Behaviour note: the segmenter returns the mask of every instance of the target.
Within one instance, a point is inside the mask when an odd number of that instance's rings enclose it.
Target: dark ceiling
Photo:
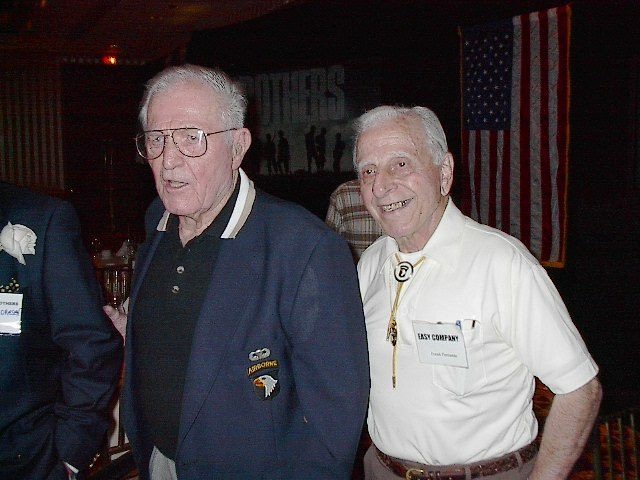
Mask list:
[[[116,50],[123,62],[137,64],[157,60],[188,44],[192,32],[230,25],[263,15],[283,6],[294,4],[299,0],[177,0],[173,1],[159,0],[0,0],[0,54],[33,54],[44,53],[58,56],[91,59],[98,59],[111,48]]]
[[[263,17],[277,10],[290,11],[305,5],[322,13],[303,19],[301,29],[318,30],[323,12],[344,10],[346,14],[342,22],[337,17],[336,22],[349,30],[358,31],[358,16],[381,16],[392,21],[397,11],[416,11],[426,19],[425,28],[441,23],[457,25],[466,25],[543,9],[566,3],[570,0],[169,0],[0,0],[0,57],[18,59],[40,54],[88,62],[97,61],[112,48],[118,52],[121,62],[127,64],[143,64],[163,58],[185,49],[194,32],[204,32],[231,26]],[[604,22],[620,29],[638,29],[640,0],[574,0],[573,4],[588,4],[595,15],[611,19]],[[292,16],[285,13],[282,15],[283,21]],[[375,32],[370,32],[370,39],[376,40]],[[241,56],[245,52],[233,52]]]

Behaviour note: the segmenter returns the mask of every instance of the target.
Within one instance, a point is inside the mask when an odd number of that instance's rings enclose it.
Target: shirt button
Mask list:
[[[178,274],[182,274],[185,270],[184,266],[178,266],[176,269],[176,270]]]
[[[180,289],[179,286],[175,285],[172,288],[172,293],[178,293]]]

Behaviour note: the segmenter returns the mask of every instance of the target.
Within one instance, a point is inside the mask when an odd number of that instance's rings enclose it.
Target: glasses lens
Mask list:
[[[207,146],[206,134],[202,130],[194,128],[181,128],[173,131],[172,136],[173,140],[180,152],[187,156],[194,157],[202,156],[206,152]]]
[[[139,154],[144,158],[151,160],[160,156],[164,148],[165,137],[161,131],[148,131],[141,134],[136,137],[136,146]]]

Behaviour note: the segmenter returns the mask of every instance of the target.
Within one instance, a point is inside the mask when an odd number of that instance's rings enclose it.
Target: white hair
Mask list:
[[[183,83],[198,83],[212,90],[212,100],[220,102],[221,106],[219,114],[225,128],[240,128],[244,127],[244,121],[247,108],[247,99],[239,84],[235,82],[225,73],[219,70],[207,68],[195,65],[186,64],[179,66],[172,66],[160,72],[147,83],[145,89],[139,113],[139,122],[143,129],[147,129],[148,113],[148,108],[153,96]]]
[[[407,118],[416,118],[421,122],[427,142],[427,147],[431,155],[433,163],[439,167],[448,151],[446,136],[439,120],[433,111],[425,107],[417,106],[411,108],[398,106],[384,105],[368,111],[355,120],[354,125],[353,160],[355,172],[358,172],[358,168],[356,156],[357,152],[357,146],[359,138],[365,130],[374,127],[391,120],[395,120]]]

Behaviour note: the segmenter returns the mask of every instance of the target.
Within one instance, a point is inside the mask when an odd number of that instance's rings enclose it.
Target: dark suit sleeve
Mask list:
[[[292,362],[296,385],[308,427],[314,429],[321,444],[318,450],[325,449],[326,457],[320,451],[292,458],[289,473],[294,471],[302,478],[350,478],[353,463],[365,417],[369,391],[369,371],[364,318],[355,269],[346,243],[334,233],[327,231],[320,238],[310,258],[298,285],[287,331],[292,347]]]
[[[46,292],[46,300],[53,342],[66,352],[66,358],[61,362],[59,374],[63,393],[55,405],[56,424],[55,441],[60,458],[79,469],[86,468],[104,441],[108,426],[107,409],[118,379],[122,358],[122,340],[101,310],[102,300],[98,285],[88,257],[82,245],[77,215],[68,203],[60,203],[53,213],[46,231],[46,238],[37,240],[44,249],[43,287]]]

